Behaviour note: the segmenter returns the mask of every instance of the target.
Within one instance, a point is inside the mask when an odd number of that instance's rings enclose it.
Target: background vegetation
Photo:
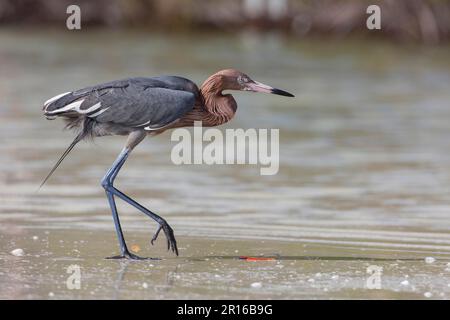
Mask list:
[[[366,36],[368,32],[365,25],[367,5],[378,4],[382,10],[382,30],[376,32],[379,36],[402,42],[419,42],[429,44],[447,43],[450,38],[450,1],[444,0],[268,0],[128,0],[76,0],[0,0],[0,25],[27,25],[34,26],[38,24],[51,25],[64,23],[67,17],[66,9],[69,4],[78,4],[82,9],[82,26],[105,26],[117,28],[144,28],[163,29],[169,31],[212,30],[233,31],[247,29],[263,31],[274,30],[300,37],[346,37],[350,35]]]

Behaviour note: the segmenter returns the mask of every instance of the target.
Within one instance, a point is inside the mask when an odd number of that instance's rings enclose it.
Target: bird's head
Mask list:
[[[209,84],[214,86],[218,91],[227,90],[235,90],[244,91],[261,92],[275,94],[290,97],[294,97],[294,95],[285,91],[269,86],[251,79],[248,75],[244,74],[244,73],[234,69],[226,69],[218,72],[209,78],[214,80]],[[208,79],[203,86],[208,85]]]

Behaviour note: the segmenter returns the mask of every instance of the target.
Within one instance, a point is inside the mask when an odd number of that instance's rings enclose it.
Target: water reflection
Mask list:
[[[139,263],[141,266],[143,261],[136,261],[124,260],[118,262],[119,267],[117,272],[117,278],[114,282],[114,287],[111,298],[115,300],[120,299],[126,298],[127,297],[122,295],[129,285],[129,281],[127,281],[126,276],[130,273],[129,267],[134,264],[139,267]],[[159,283],[150,277],[147,278],[149,282],[144,282],[141,284],[144,289],[148,289],[149,288],[158,294],[165,295],[170,293],[174,286],[175,280],[178,275],[179,263],[173,267],[170,267],[165,270],[165,280],[163,284]],[[136,270],[130,272],[132,273],[136,272]]]

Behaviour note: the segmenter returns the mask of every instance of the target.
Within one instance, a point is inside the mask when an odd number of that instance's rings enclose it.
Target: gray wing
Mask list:
[[[134,127],[144,127],[153,129],[165,126],[180,118],[194,107],[195,101],[194,95],[190,92],[161,88],[148,88],[144,90],[137,90],[131,86],[126,89],[120,90],[111,90],[100,97],[90,97],[86,102],[90,105],[94,105],[98,100],[102,106],[90,117],[101,123],[107,122]]]
[[[44,104],[44,114],[49,117],[56,116],[85,115],[101,123],[112,123],[130,127],[142,127],[148,129],[155,129],[169,124],[180,118],[186,113],[193,109],[198,93],[198,89],[194,83],[186,79],[178,77],[159,77],[157,78],[134,78],[112,82],[67,93],[51,99]]]

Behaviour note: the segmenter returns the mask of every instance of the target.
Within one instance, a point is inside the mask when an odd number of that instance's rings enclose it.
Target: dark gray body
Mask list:
[[[173,76],[163,76],[148,78],[132,78],[114,81],[78,90],[64,94],[57,98],[50,99],[44,106],[44,113],[49,119],[60,115],[69,121],[69,126],[75,127],[83,124],[86,118],[90,123],[91,135],[98,136],[116,134],[127,134],[134,130],[142,129],[150,131],[164,127],[180,119],[183,115],[192,110],[199,96],[199,90],[195,83],[185,78]]]

